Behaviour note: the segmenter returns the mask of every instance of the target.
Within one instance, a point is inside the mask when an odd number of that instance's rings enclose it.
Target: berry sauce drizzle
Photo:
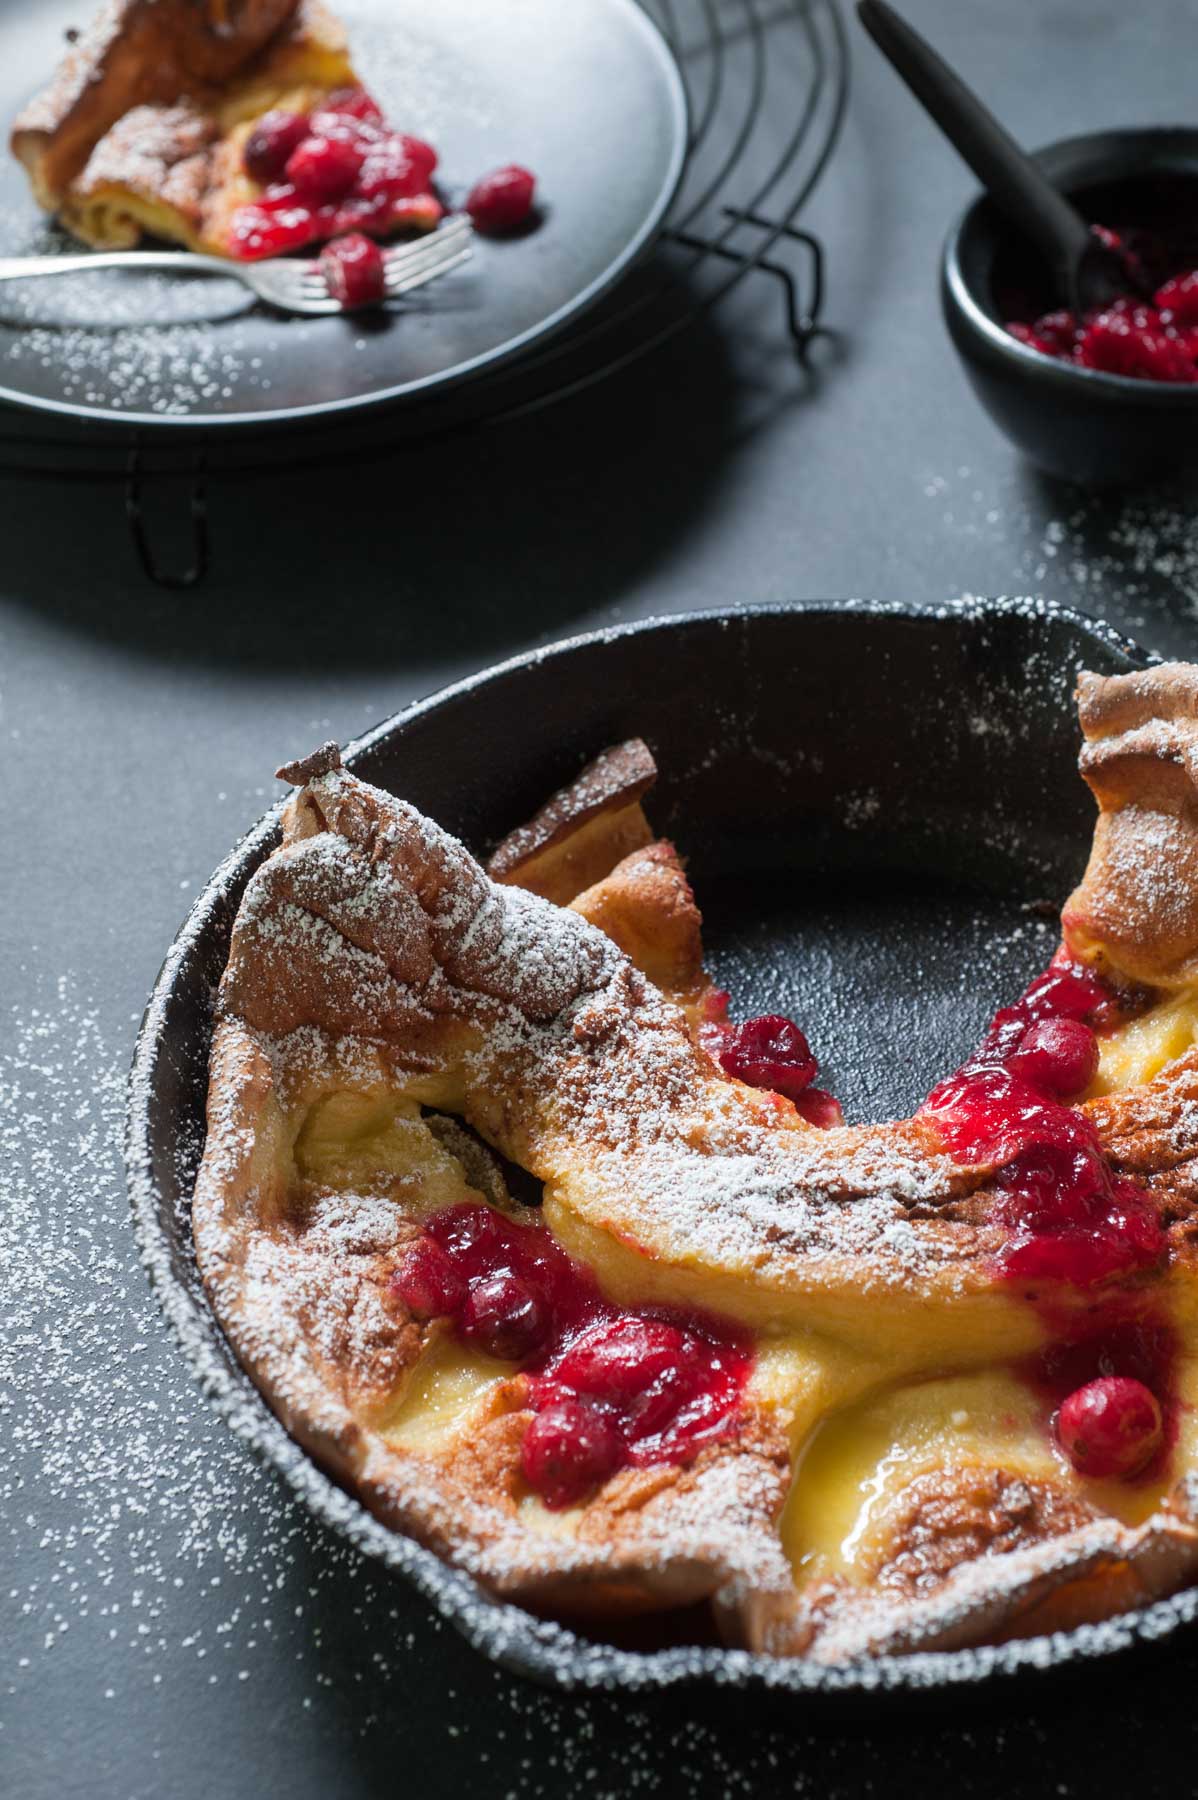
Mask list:
[[[432,230],[447,210],[432,185],[439,156],[429,143],[391,128],[374,99],[361,87],[334,91],[309,114],[276,109],[257,120],[241,152],[243,173],[260,191],[233,210],[229,228],[229,252],[244,261],[279,254],[348,234],[382,235],[402,229]],[[534,207],[535,177],[520,165],[508,165],[481,178],[470,191],[464,205],[478,231],[497,237],[519,232],[538,222]],[[360,293],[347,304],[364,304]]]
[[[1145,1480],[1161,1474],[1176,1435],[1175,1334],[1147,1296],[1109,1285],[1160,1267],[1168,1245],[1146,1195],[1106,1164],[1094,1125],[1072,1104],[1091,1083],[1098,1061],[1097,1034],[1126,1017],[1140,998],[1117,994],[1063,950],[1014,1004],[997,1012],[979,1049],[958,1071],[934,1088],[921,1110],[955,1159],[997,1166],[993,1217],[1010,1235],[995,1264],[1002,1278],[1019,1284],[1048,1327],[1048,1345],[1020,1371],[1047,1401],[1057,1444],[1079,1473],[1097,1479]],[[702,1447],[734,1432],[754,1354],[749,1334],[712,1314],[661,1307],[621,1310],[603,1297],[591,1269],[567,1255],[541,1223],[518,1224],[482,1204],[465,1203],[434,1214],[392,1278],[396,1293],[417,1319],[449,1318],[459,1340],[487,1355],[520,1365],[532,1418],[522,1444],[522,1472],[531,1489],[553,1510],[571,1506],[620,1469],[690,1461]],[[796,1106],[815,1123],[840,1123],[839,1106],[812,1085],[818,1065],[800,1028],[778,1014],[732,1026],[725,1021],[727,995],[715,993],[699,1035],[724,1072]],[[1067,1302],[1070,1288],[1088,1294],[1083,1308]]]
[[[530,1487],[554,1510],[575,1503],[599,1482],[623,1468],[690,1461],[704,1446],[733,1433],[753,1359],[751,1337],[736,1326],[707,1314],[664,1307],[623,1310],[605,1300],[590,1269],[564,1252],[542,1224],[516,1224],[483,1205],[467,1203],[446,1209],[428,1220],[424,1237],[411,1247],[393,1279],[396,1292],[415,1316],[451,1318],[458,1339],[487,1355],[519,1363],[530,1384],[526,1403],[534,1416],[523,1443],[522,1468]]]
[[[1087,1117],[1071,1105],[1092,1081],[1098,1061],[1097,1034],[1127,1015],[1130,1004],[1063,951],[1013,1006],[998,1011],[979,1049],[957,1072],[932,1090],[920,1113],[934,1124],[948,1151],[962,1162],[998,1164],[991,1218],[1011,1233],[996,1262],[1001,1277],[1020,1285],[1048,1328],[1048,1344],[1020,1370],[1048,1404],[1055,1441],[1079,1473],[1092,1478],[1148,1479],[1161,1473],[1176,1433],[1175,1334],[1155,1309],[1151,1294],[1100,1290],[1103,1285],[1159,1268],[1167,1257],[1167,1241],[1148,1198],[1134,1183],[1116,1176],[1103,1156],[1096,1130]],[[1083,1308],[1068,1302],[1070,1288],[1089,1295]]]
[[[1011,1239],[997,1257],[1000,1272],[1012,1281],[1067,1282],[1081,1288],[1157,1266],[1165,1255],[1166,1241],[1147,1198],[1132,1182],[1116,1178],[1104,1159],[1094,1126],[1071,1105],[1092,1079],[1098,1057],[1094,1031],[1112,1024],[1122,1008],[1118,997],[1090,971],[1061,954],[1014,1005],[998,1011],[979,1050],[957,1072],[934,1088],[921,1109],[958,1161],[997,1164],[997,1196],[990,1216],[1009,1230]]]
[[[383,234],[406,228],[431,230],[446,211],[431,185],[438,158],[431,145],[389,127],[374,100],[361,88],[336,91],[316,110],[306,115],[279,110],[263,115],[247,139],[243,153],[244,172],[262,191],[233,210],[228,241],[232,255],[245,260],[277,255],[346,233]]]

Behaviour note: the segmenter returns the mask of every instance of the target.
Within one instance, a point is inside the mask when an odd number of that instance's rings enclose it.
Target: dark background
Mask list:
[[[195,594],[165,594],[140,576],[115,491],[42,482],[0,486],[0,795],[0,1021],[0,1790],[24,1796],[491,1794],[1023,1794],[1189,1793],[1198,1648],[1172,1642],[1154,1658],[949,1707],[811,1713],[799,1700],[559,1698],[530,1688],[480,1662],[420,1601],[316,1528],[205,1407],[156,1313],[128,1232],[117,1136],[125,1070],[141,1005],[191,894],[275,794],[273,767],[328,735],[346,740],[414,697],[510,652],[598,624],[696,606],[857,594],[897,600],[1030,592],[1105,615],[1163,653],[1198,650],[1198,523],[1185,492],[1094,499],[1038,478],[995,434],[966,389],[938,319],[934,273],[942,234],[971,181],[857,31],[850,124],[809,216],[829,248],[829,341],[806,377],[785,348],[771,286],[749,283],[716,321],[597,393],[501,431],[344,472],[215,486],[213,578]],[[906,10],[983,89],[1027,142],[1112,123],[1192,121],[1198,16],[1186,0],[910,1]]]

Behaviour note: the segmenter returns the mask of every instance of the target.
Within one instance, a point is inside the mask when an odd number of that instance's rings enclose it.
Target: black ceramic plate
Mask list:
[[[677,185],[686,143],[686,108],[678,70],[656,30],[633,0],[515,0],[499,5],[453,0],[417,8],[382,0],[337,0],[359,72],[397,124],[432,141],[442,155],[438,179],[453,200],[486,170],[515,160],[537,173],[545,211],[539,230],[510,242],[475,240],[473,260],[396,309],[367,317],[283,320],[259,307],[237,282],[102,272],[0,289],[0,400],[85,419],[212,429],[320,416],[400,401],[487,369],[563,326],[601,296],[652,240]],[[100,0],[0,0],[6,56],[0,62],[0,121],[7,121],[52,70],[62,51],[62,33]],[[44,224],[16,161],[0,155],[0,255],[47,248]]]
[[[1044,965],[1057,933],[1040,902],[1057,907],[1082,870],[1094,807],[1075,770],[1078,739],[1070,693],[1079,667],[1114,673],[1144,663],[1144,655],[1103,624],[1024,601],[931,609],[851,603],[680,617],[576,639],[473,678],[385,723],[346,754],[355,772],[411,800],[481,851],[607,743],[638,733],[650,742],[662,772],[650,806],[653,823],[683,848],[704,914],[710,959],[739,1009],[792,1011],[807,1029],[850,1119],[905,1114],[973,1046],[988,1015]],[[194,1268],[187,1210],[201,1146],[212,994],[225,962],[232,918],[247,880],[278,839],[273,812],[234,851],[199,898],[168,957],[145,1017],[134,1064],[128,1126],[128,1165],[139,1238],[163,1303],[200,1378],[236,1429],[281,1471],[316,1514],[381,1563],[408,1576],[490,1657],[548,1682],[648,1688],[695,1680],[823,1693],[947,1687],[1109,1653],[1163,1633],[1198,1614],[1198,1590],[1095,1628],[970,1652],[926,1654],[834,1669],[705,1647],[643,1649],[596,1643],[485,1597],[469,1579],[378,1523],[318,1469],[282,1428],[235,1361],[209,1309]],[[280,757],[309,748],[281,743]]]

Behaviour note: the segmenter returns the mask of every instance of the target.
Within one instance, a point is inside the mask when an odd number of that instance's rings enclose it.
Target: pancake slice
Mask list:
[[[283,253],[353,230],[385,235],[398,229],[427,230],[436,226],[445,210],[428,185],[437,156],[429,147],[390,131],[358,81],[342,25],[320,0],[112,0],[69,50],[49,87],[25,107],[12,128],[11,149],[26,168],[37,201],[79,239],[100,249],[131,249],[147,234],[204,253],[243,259]],[[266,171],[245,154],[252,132],[281,113],[322,124],[315,137],[353,137],[359,167],[338,186],[300,191],[286,177],[286,153],[298,146],[299,135]]]

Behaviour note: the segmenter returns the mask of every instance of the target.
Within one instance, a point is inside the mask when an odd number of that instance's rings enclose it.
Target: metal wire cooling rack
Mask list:
[[[568,334],[453,391],[352,424],[321,424],[286,436],[244,428],[177,444],[151,429],[107,434],[26,418],[20,431],[0,432],[0,466],[7,475],[119,483],[134,547],[147,576],[164,587],[187,588],[202,582],[211,561],[205,490],[210,478],[272,474],[400,451],[403,447],[503,423],[556,404],[638,361],[714,312],[750,277],[765,276],[778,288],[782,328],[802,359],[819,327],[824,293],[824,255],[820,240],[797,223],[833,152],[847,103],[849,61],[846,35],[837,0],[639,0],[673,51],[687,94],[691,123],[680,188],[653,253],[590,318]],[[191,562],[177,573],[161,567],[152,547],[142,500],[151,482],[185,494],[192,539]]]
[[[754,0],[640,0],[672,49],[687,93],[691,122],[683,179],[662,233],[658,277],[564,339],[474,384],[476,395],[489,387],[496,402],[490,419],[528,413],[579,392],[654,350],[710,312],[753,272],[766,273],[780,285],[784,327],[801,357],[817,328],[823,303],[823,249],[818,239],[795,223],[831,157],[848,99],[848,46],[836,0],[781,0],[769,8]],[[517,398],[510,393],[514,381],[525,390]]]

